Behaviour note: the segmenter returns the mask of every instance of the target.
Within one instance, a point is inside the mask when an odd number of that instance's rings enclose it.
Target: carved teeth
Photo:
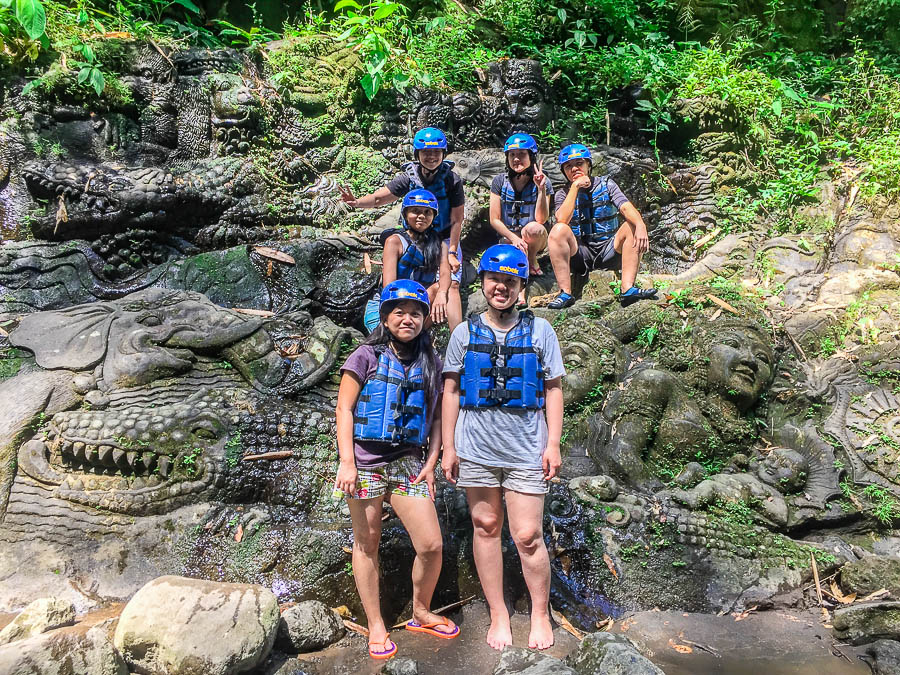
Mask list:
[[[103,445],[99,447],[98,456],[100,463],[104,465],[109,467],[114,466],[113,453],[113,446]]]
[[[156,454],[152,452],[144,452],[141,457],[141,460],[143,464],[145,469],[148,473],[152,471],[156,464]]]
[[[126,460],[126,454],[124,450],[117,448],[113,448],[112,454],[112,458],[114,465],[123,470],[131,469]]]
[[[61,445],[61,452],[67,454],[71,454],[72,449],[74,445],[72,441],[64,440]]]
[[[134,451],[130,451],[126,453],[126,460],[128,468],[136,470],[140,467],[135,467],[135,463],[138,456],[138,453]]]
[[[158,460],[158,467],[160,476],[164,477],[168,477],[170,471],[171,465],[171,459],[167,456],[160,456]]]
[[[145,488],[147,485],[147,481],[141,477],[136,477],[132,483],[131,488],[134,490],[139,490]]]
[[[86,444],[82,442],[75,442],[73,446],[73,453],[75,458],[81,461],[85,461]]]

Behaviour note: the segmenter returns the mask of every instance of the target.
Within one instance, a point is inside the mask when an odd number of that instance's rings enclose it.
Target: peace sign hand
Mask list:
[[[338,189],[341,195],[342,200],[347,204],[352,207],[357,206],[357,198],[354,196],[352,191],[349,187],[338,185]]]
[[[537,163],[535,172],[533,178],[535,185],[539,188],[545,187],[546,181],[546,176],[543,172],[542,168],[543,164],[543,160],[541,160]]]

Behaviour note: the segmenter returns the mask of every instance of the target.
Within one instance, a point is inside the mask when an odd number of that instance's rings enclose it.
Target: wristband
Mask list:
[[[458,249],[448,249],[448,255],[453,255],[453,256],[458,258]]]

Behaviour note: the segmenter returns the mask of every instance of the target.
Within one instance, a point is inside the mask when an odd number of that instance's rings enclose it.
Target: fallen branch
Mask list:
[[[452,610],[462,606],[474,600],[476,596],[472,595],[464,599],[447,605],[433,611],[433,613],[439,615],[444,612]],[[392,626],[393,629],[404,628],[408,622],[414,620],[411,618],[396,624]]]
[[[716,650],[710,646],[687,639],[682,637],[680,640],[685,643],[693,646],[699,649],[707,652],[711,654],[717,658],[721,658],[721,654]]]
[[[368,629],[347,619],[343,619],[343,623],[346,628],[351,631],[355,632],[368,638],[369,634]]]
[[[243,456],[242,461],[271,460],[289,458],[293,456],[293,451],[289,450],[283,450],[285,451],[280,451]]]
[[[823,601],[822,590],[819,577],[817,565],[813,552],[810,552],[811,563],[815,585],[817,595],[820,607],[823,606]]]

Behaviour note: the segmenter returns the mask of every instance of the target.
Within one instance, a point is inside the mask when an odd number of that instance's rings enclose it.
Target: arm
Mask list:
[[[448,295],[451,282],[451,275],[450,264],[448,258],[448,248],[446,242],[442,242],[441,247],[441,252],[438,287],[434,297],[431,302],[431,318],[433,323],[443,323],[446,319],[446,308],[449,300]]]
[[[398,271],[398,264],[401,253],[402,239],[396,234],[390,236],[384,246],[383,254],[382,285],[385,287],[397,279]]]
[[[383,187],[370,194],[357,198],[355,197],[350,189],[346,187],[339,187],[342,200],[351,207],[358,208],[373,208],[395,202],[399,198],[386,187]]]
[[[450,251],[456,251],[457,256],[450,256],[450,264],[451,270],[454,274],[458,270],[461,264],[461,260],[459,260],[459,246],[461,235],[462,224],[465,212],[465,204],[451,208],[450,218],[451,222],[450,237]]]
[[[442,424],[441,420],[442,404],[441,395],[435,400],[435,412],[430,429],[429,436],[429,447],[422,470],[411,484],[416,484],[425,479],[432,502],[435,498],[434,471],[440,454],[442,435]]]
[[[522,239],[508,228],[502,219],[502,205],[501,196],[494,193],[490,193],[489,221],[492,227],[500,237],[505,237],[515,246],[520,249],[527,246]]]
[[[356,492],[357,472],[355,461],[353,435],[353,412],[362,387],[360,382],[354,374],[345,371],[342,376],[339,389],[336,410],[336,427],[339,458],[339,466],[335,483],[335,488],[340,490],[346,494],[352,494]]]
[[[442,465],[445,477],[450,482],[455,484],[458,476],[459,463],[455,447],[455,429],[459,414],[459,383],[460,377],[458,373],[444,373],[444,390],[442,408],[442,419],[441,423],[443,444],[443,452]]]
[[[545,397],[546,417],[548,428],[548,442],[543,454],[542,461],[545,480],[549,480],[555,477],[558,473],[561,463],[560,441],[561,441],[564,405],[561,384],[561,376],[545,381]]]
[[[590,188],[593,179],[586,176],[579,176],[569,187],[565,200],[561,206],[556,211],[556,218],[558,223],[568,224],[572,218],[577,202],[578,190],[581,188]]]
[[[619,207],[619,211],[632,229],[634,236],[634,246],[638,248],[638,253],[646,253],[649,249],[649,240],[648,231],[640,213],[629,200]]]

